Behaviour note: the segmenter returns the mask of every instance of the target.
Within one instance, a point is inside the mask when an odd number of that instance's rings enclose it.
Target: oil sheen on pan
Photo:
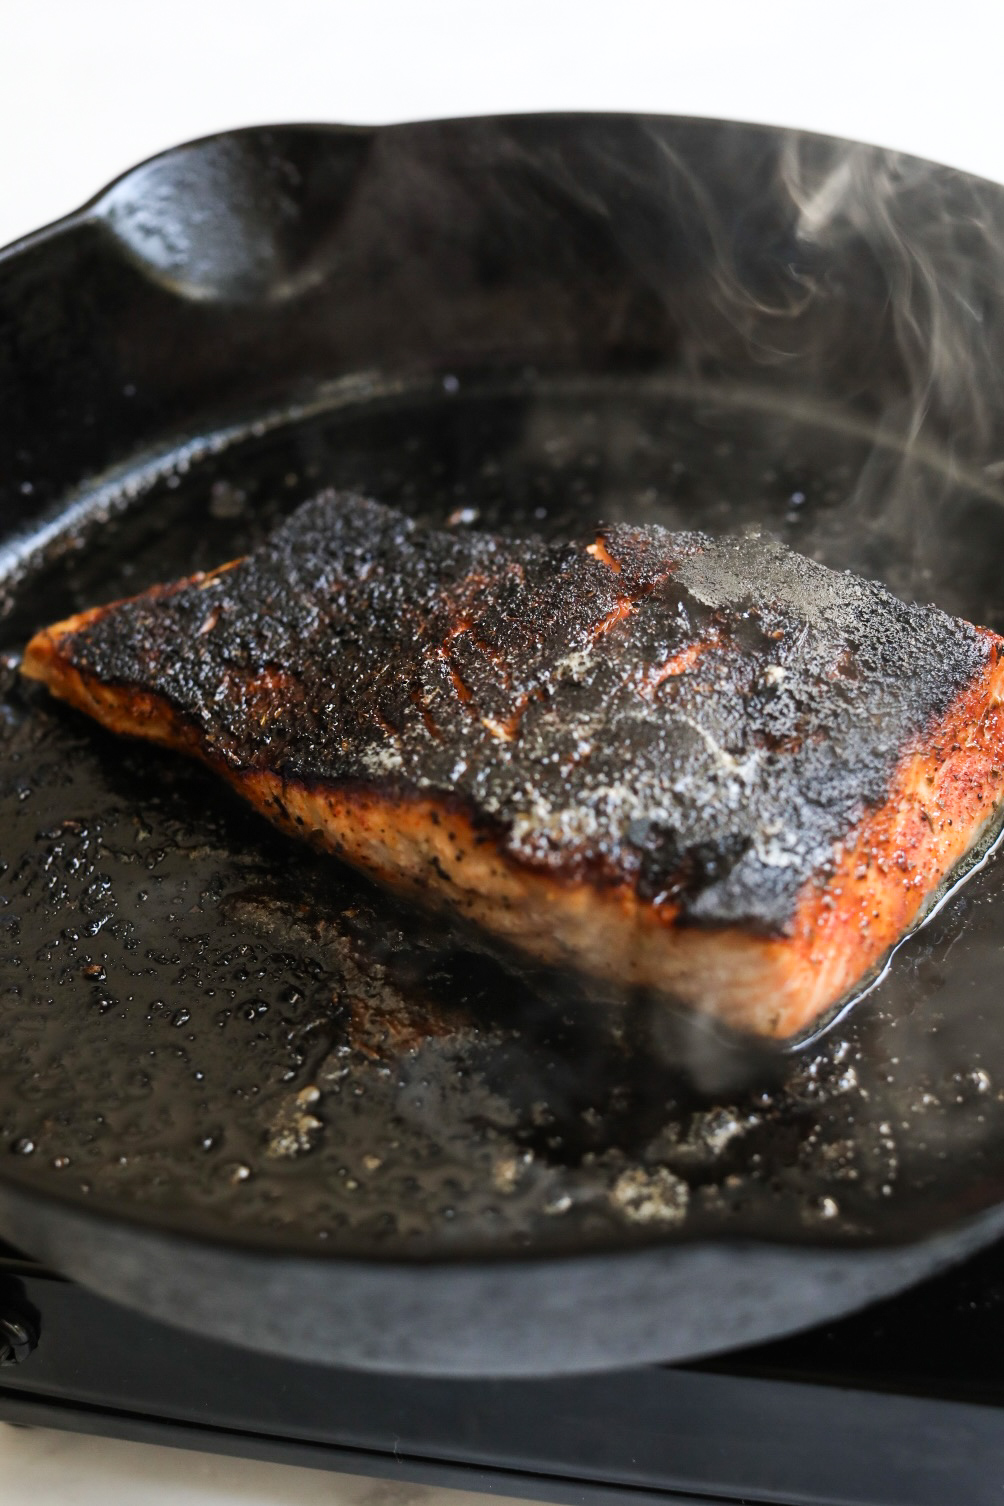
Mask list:
[[[85,611],[35,635],[22,669],[112,729],[162,743],[203,759],[276,824],[333,852],[393,889],[452,910],[548,963],[571,964],[627,987],[645,987],[749,1033],[784,1039],[807,1029],[864,980],[925,910],[997,815],[1004,789],[1001,638],[934,608],[904,603],[879,584],[828,569],[765,536],[721,537],[620,523],[566,544],[424,528],[392,509],[357,495],[327,492],[307,503],[248,557],[116,604]]]

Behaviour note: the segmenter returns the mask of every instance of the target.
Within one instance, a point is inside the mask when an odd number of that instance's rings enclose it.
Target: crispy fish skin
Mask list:
[[[395,889],[453,909],[537,956],[664,992],[741,1030],[782,1038],[804,1030],[880,963],[995,815],[1004,792],[1004,642],[933,608],[904,604],[877,584],[828,570],[767,538],[723,538],[616,524],[584,542],[560,545],[427,529],[366,498],[327,494],[306,505],[246,560],[54,624],[27,646],[23,671],[111,728],[199,756],[280,827],[319,844]]]

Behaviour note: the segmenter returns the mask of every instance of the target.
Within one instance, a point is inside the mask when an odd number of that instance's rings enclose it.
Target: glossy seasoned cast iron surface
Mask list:
[[[801,419],[686,397],[659,383],[573,382],[496,391],[450,382],[435,391],[364,392],[302,422],[278,424],[122,479],[6,582],[0,768],[4,823],[0,887],[0,1124],[8,1171],[21,1181],[186,1231],[225,1229],[256,1242],[388,1254],[600,1248],[655,1238],[727,1234],[858,1242],[917,1235],[1000,1199],[1004,1036],[997,1027],[1001,913],[1000,874],[993,857],[894,958],[887,975],[850,1016],[790,1056],[755,1059],[641,998],[624,999],[532,968],[391,901],[336,864],[285,840],[186,760],[116,740],[17,680],[17,650],[40,623],[246,552],[295,504],[324,484],[363,489],[429,522],[560,539],[583,534],[603,517],[722,532],[760,523],[799,550],[1000,630],[1004,616],[991,557],[1004,529],[995,499],[889,455],[890,498],[912,488],[912,507],[876,517],[855,500],[854,482],[872,442]]]

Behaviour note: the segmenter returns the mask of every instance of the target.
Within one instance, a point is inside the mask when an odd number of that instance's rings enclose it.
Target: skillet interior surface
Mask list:
[[[224,1322],[212,1250],[267,1254],[269,1280],[332,1271],[450,1269],[486,1260],[514,1273],[494,1337],[516,1313],[534,1323],[532,1257],[557,1289],[566,1257],[678,1256],[679,1282],[660,1307],[638,1277],[634,1326],[602,1308],[618,1278],[590,1267],[595,1318],[540,1331],[552,1368],[706,1350],[829,1315],[910,1280],[998,1228],[1004,1139],[1004,1039],[997,1023],[1004,877],[994,854],[895,955],[887,973],[847,1016],[789,1054],[751,1054],[652,1005],[537,969],[393,901],[336,864],[288,842],[183,759],[118,741],[18,680],[18,652],[39,624],[238,555],[299,501],[327,484],[358,489],[434,522],[565,538],[617,517],[722,531],[764,526],[805,552],[1002,631],[1003,435],[978,400],[997,361],[1000,191],[923,164],[808,137],[794,143],[822,184],[864,161],[872,196],[890,176],[936,240],[962,205],[966,235],[909,262],[914,293],[951,282],[983,342],[956,384],[913,359],[924,308],[891,297],[903,277],[853,215],[823,256],[787,172],[792,136],[718,123],[550,119],[354,131],[290,130],[238,133],[155,159],[109,191],[89,215],[11,254],[0,278],[0,384],[13,424],[0,438],[5,518],[0,557],[0,1010],[0,1204],[6,1232],[92,1281],[165,1315],[178,1305],[162,1280],[187,1236],[205,1253],[204,1293],[179,1316],[258,1344],[251,1266]],[[444,1306],[411,1352],[364,1313],[354,1334],[339,1316],[345,1361],[428,1368],[478,1367],[479,1333],[492,1319],[479,1292],[468,1338],[447,1336]],[[299,1353],[326,1353],[334,1330],[305,1309]],[[817,1272],[798,1301],[790,1277],[795,1254]],[[520,1339],[498,1370],[539,1366]],[[747,1282],[739,1293],[729,1253],[742,1246]],[[951,1234],[968,1215],[986,1215],[976,1234]],[[102,1215],[121,1255],[104,1258]]]
[[[434,521],[564,537],[613,516],[724,530],[764,523],[796,545],[1000,628],[1004,622],[995,573],[959,564],[960,517],[980,512],[980,563],[988,554],[987,514],[1004,539],[1004,513],[969,495],[942,509],[946,533],[909,552],[861,523],[846,495],[865,443],[799,419],[672,393],[660,381],[533,383],[528,391],[472,380],[462,388],[345,395],[335,408],[130,480],[131,503],[77,520],[17,590],[7,624],[3,723],[5,1027],[0,1045],[0,1125],[11,1174],[109,1208],[147,1209],[176,1230],[223,1229],[301,1249],[326,1242],[351,1254],[582,1250],[679,1235],[866,1241],[917,1235],[998,1199],[1004,1134],[1004,1042],[996,1025],[1003,872],[993,857],[895,957],[886,976],[848,1017],[788,1056],[758,1055],[667,1018],[664,1008],[533,969],[399,905],[330,860],[289,843],[183,759],[116,740],[16,679],[17,646],[38,622],[237,555],[321,483],[360,487]]]

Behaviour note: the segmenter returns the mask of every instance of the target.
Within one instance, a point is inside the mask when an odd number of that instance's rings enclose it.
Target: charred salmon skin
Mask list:
[[[1004,640],[932,607],[905,603],[878,584],[824,567],[766,536],[720,537],[616,523],[581,541],[559,544],[424,527],[362,496],[327,493],[306,504],[252,554],[217,569],[85,612],[38,632],[24,653],[23,672],[114,730],[200,757],[278,826],[315,842],[393,889],[454,910],[537,957],[659,992],[742,1030],[780,1039],[804,1030],[872,971],[925,908],[998,811],[1004,791]]]

